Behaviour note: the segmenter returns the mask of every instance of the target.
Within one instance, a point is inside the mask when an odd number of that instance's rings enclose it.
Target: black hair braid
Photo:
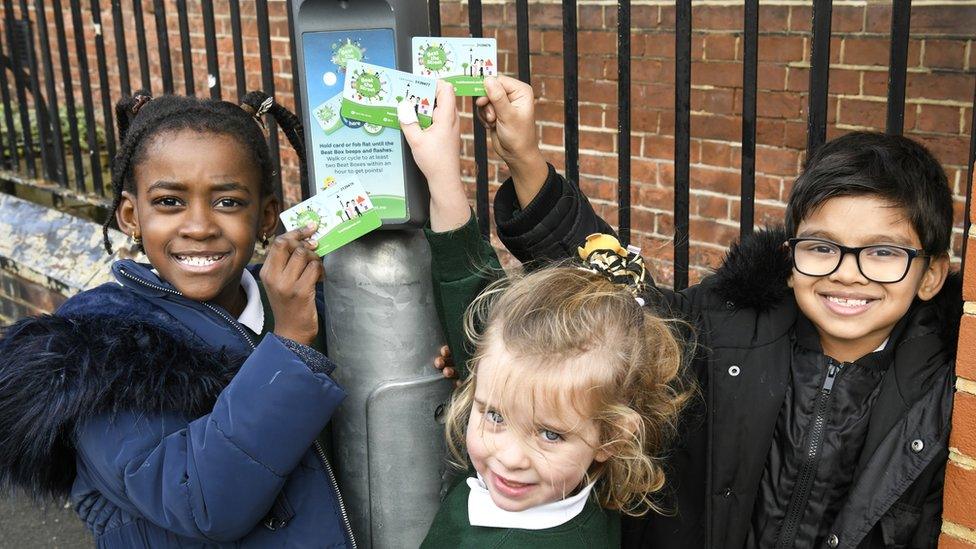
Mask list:
[[[303,188],[307,188],[307,174],[306,155],[303,130],[303,125],[299,117],[272,99],[272,103],[268,113],[272,115],[298,156],[300,176]],[[257,90],[246,93],[241,100],[242,105],[246,105],[256,113],[260,110],[261,105],[270,98],[264,91]]]
[[[103,244],[109,254],[113,254],[108,232],[122,198],[123,180],[115,175],[119,172],[117,164],[128,159],[132,154],[125,150],[126,138],[133,120],[147,101],[151,100],[151,94],[147,91],[139,89],[130,97],[123,98],[116,103],[115,110],[119,143],[122,144],[113,161],[112,178],[113,202],[109,214],[103,224]]]

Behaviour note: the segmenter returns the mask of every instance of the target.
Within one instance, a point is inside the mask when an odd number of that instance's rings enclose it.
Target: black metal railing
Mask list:
[[[121,94],[131,94],[130,65],[137,65],[139,87],[171,94],[175,85],[168,10],[176,12],[184,91],[188,94],[208,93],[215,99],[227,93],[219,54],[231,53],[238,100],[247,85],[241,0],[230,0],[227,7],[232,52],[219,52],[213,0],[198,2],[204,37],[207,93],[198,89],[192,53],[190,6],[185,0],[110,0],[111,43],[117,70],[110,71],[100,0],[67,0],[70,29],[66,27],[63,0],[3,0],[3,38],[0,42],[0,97],[3,103],[2,167],[33,177],[42,177],[67,188],[104,197],[106,193],[108,159],[115,154],[112,101]],[[674,105],[674,286],[681,289],[689,283],[689,214],[691,169],[692,7],[690,0],[675,0]],[[756,167],[758,76],[759,1],[744,0],[742,28],[742,96],[739,234],[751,233],[756,216]],[[616,11],[617,59],[617,217],[621,238],[626,244],[631,238],[631,142],[631,0],[618,0]],[[807,126],[807,153],[825,142],[828,119],[832,0],[812,0]],[[566,175],[576,180],[580,175],[578,0],[562,0],[564,145]],[[906,82],[912,0],[892,0],[886,131],[897,135],[904,131]],[[253,1],[256,39],[263,90],[274,95],[275,82],[268,0]],[[473,128],[477,210],[485,236],[489,230],[489,162],[485,130],[476,123]],[[500,44],[500,49],[514,52],[520,80],[531,81],[529,0],[514,0],[516,44]],[[482,37],[484,31],[482,0],[467,0],[469,34]],[[965,187],[969,209],[976,141],[970,138]],[[441,33],[441,0],[428,1],[432,34]],[[267,122],[275,164],[280,163],[277,133],[272,119]],[[146,25],[147,9],[155,22],[155,44],[149,46]],[[134,32],[135,60],[130,62],[126,28]],[[276,171],[275,189],[282,196],[280,170]],[[292,84],[297,84],[296,65],[292,63]],[[966,214],[963,236],[968,234],[970,221]],[[293,28],[290,10],[286,9],[289,29]],[[310,191],[304,184],[300,194],[306,198]],[[101,109],[96,109],[95,85]],[[297,105],[300,89],[294,88]],[[94,42],[93,55],[87,44]]]

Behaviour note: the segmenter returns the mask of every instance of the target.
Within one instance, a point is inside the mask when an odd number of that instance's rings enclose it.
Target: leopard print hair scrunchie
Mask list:
[[[634,246],[622,247],[617,238],[611,235],[595,233],[588,236],[583,246],[578,248],[578,254],[583,263],[582,268],[605,276],[610,282],[625,286],[633,295],[640,305],[645,305],[644,297],[649,287],[647,271],[643,259],[640,254],[640,249]]]

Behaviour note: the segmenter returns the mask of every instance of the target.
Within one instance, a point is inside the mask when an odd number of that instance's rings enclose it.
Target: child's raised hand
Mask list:
[[[431,229],[437,232],[452,230],[462,226],[470,219],[470,210],[460,176],[460,124],[453,87],[446,82],[438,81],[435,106],[432,117],[432,125],[424,130],[420,128],[415,111],[409,103],[401,102],[398,107],[398,117],[403,134],[411,149],[414,158],[427,180],[431,197]]]
[[[318,315],[315,302],[315,285],[325,275],[321,259],[315,251],[316,243],[308,239],[317,231],[315,226],[309,225],[276,237],[271,246],[266,260],[260,272],[275,319],[274,334],[309,346],[315,339],[318,329]]]
[[[534,93],[531,86],[514,78],[501,75],[485,79],[486,96],[478,98],[476,102],[478,116],[488,131],[495,151],[507,164],[511,172],[520,204],[525,207],[541,188],[548,175],[548,166],[539,148],[534,113]]]

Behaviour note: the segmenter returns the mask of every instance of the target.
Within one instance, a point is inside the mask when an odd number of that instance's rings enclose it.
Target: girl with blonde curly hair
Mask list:
[[[493,285],[474,302],[467,315],[466,328],[475,349],[470,373],[452,399],[447,422],[448,443],[456,460],[472,465],[474,474],[449,493],[425,542],[425,547],[491,546],[494,540],[507,546],[619,546],[619,512],[636,515],[658,510],[653,496],[666,484],[660,459],[687,394],[680,381],[682,345],[670,324],[640,305],[628,288],[612,282],[603,274],[574,266],[547,268],[513,280],[507,279]]]
[[[660,318],[640,299],[645,290],[643,262],[637,253],[624,249],[611,237],[594,238],[580,254],[585,263],[544,268],[525,275],[502,279],[481,290],[500,270],[492,248],[481,236],[468,206],[457,166],[460,144],[456,106],[450,87],[440,82],[432,127],[422,131],[407,108],[400,111],[401,127],[431,190],[431,226],[426,235],[431,245],[435,300],[458,367],[468,371],[450,403],[446,424],[447,443],[457,464],[470,473],[448,492],[422,546],[427,548],[488,547],[620,547],[620,513],[632,515],[664,511],[655,502],[666,481],[662,460],[682,408],[692,392],[683,381],[683,357],[690,356],[679,333],[682,324]],[[462,327],[455,321],[469,302]]]

